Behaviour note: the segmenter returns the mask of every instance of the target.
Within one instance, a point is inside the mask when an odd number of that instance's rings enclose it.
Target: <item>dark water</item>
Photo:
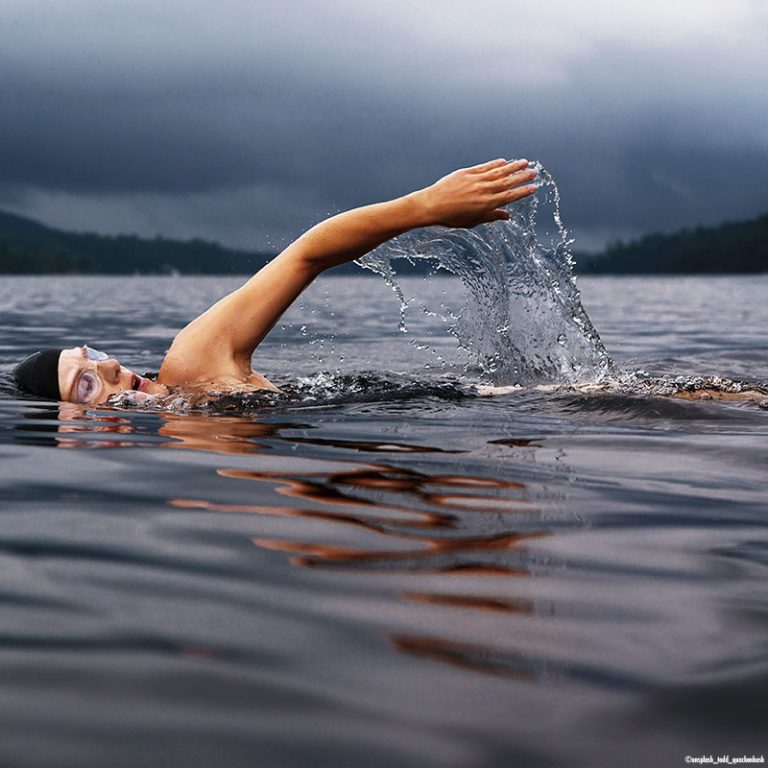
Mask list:
[[[683,766],[689,756],[766,754],[768,661],[767,411],[757,403],[683,401],[630,393],[525,390],[495,397],[471,396],[472,369],[440,317],[415,310],[404,335],[397,330],[398,306],[391,291],[376,278],[324,278],[257,353],[253,365],[279,383],[298,382],[302,399],[234,415],[69,407],[19,398],[6,383],[0,395],[0,681],[0,766]],[[585,307],[618,367],[661,376],[720,376],[759,384],[768,381],[768,277],[693,279],[596,278],[580,281]],[[0,369],[45,343],[92,343],[139,370],[156,369],[174,332],[239,280],[196,278],[4,278],[0,288]],[[459,281],[410,278],[402,286],[428,305],[453,296]]]

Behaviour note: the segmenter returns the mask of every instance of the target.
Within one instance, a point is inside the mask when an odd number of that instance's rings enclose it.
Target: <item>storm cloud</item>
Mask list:
[[[537,158],[554,173],[561,187],[564,216],[582,248],[596,248],[613,238],[749,216],[768,210],[768,7],[760,0],[649,2],[617,5],[605,2],[414,2],[394,0],[380,7],[343,0],[316,3],[192,2],[5,0],[0,7],[0,206],[67,228],[214,239],[246,248],[276,248],[320,218],[341,209],[410,191],[459,166],[500,156]]]

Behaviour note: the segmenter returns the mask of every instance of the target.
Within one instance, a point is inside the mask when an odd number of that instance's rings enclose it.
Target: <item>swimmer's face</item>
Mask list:
[[[60,392],[63,400],[72,402],[90,404],[104,403],[113,395],[130,390],[155,393],[159,387],[155,383],[134,373],[130,370],[121,366],[117,360],[106,355],[95,351],[86,346],[62,350],[59,360],[58,371]]]

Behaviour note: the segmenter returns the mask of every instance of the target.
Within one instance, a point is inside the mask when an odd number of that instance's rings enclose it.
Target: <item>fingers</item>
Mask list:
[[[483,181],[491,181],[504,178],[513,173],[525,170],[528,166],[528,161],[525,159],[518,159],[520,160],[511,161],[501,165],[495,166],[482,173]]]
[[[487,182],[487,188],[489,192],[502,192],[509,189],[531,181],[536,178],[537,174],[536,170],[530,169],[520,170],[514,173],[512,169],[508,172],[494,177],[491,181]]]
[[[498,193],[491,198],[492,204],[498,207],[512,203],[529,196],[535,193],[537,189],[537,185],[531,184],[529,185],[517,186],[513,189],[509,189]]]
[[[473,166],[467,169],[471,172],[476,173],[483,173],[507,165],[508,161],[502,157],[479,165]]]

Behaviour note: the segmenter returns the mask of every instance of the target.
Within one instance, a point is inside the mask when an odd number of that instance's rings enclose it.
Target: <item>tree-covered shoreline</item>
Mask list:
[[[267,262],[275,254],[232,249],[200,239],[183,241],[161,237],[145,238],[129,235],[109,236],[61,231],[21,216],[0,211],[0,274],[251,274]],[[602,254],[576,254],[576,272],[583,274],[748,274],[768,272],[768,213],[754,219],[686,230],[672,234],[649,234],[635,241],[610,244]],[[402,271],[416,273],[433,268],[426,263],[406,266]],[[351,265],[345,272],[359,271]]]
[[[585,274],[609,273],[614,274],[747,274],[768,272],[768,213],[754,219],[740,222],[727,222],[716,226],[687,229],[671,234],[651,234],[627,243],[620,242],[609,245],[603,253],[578,259],[578,271]]]
[[[48,227],[30,219],[0,211],[0,273],[11,274],[135,274],[168,274],[177,272],[207,274],[253,273],[275,254],[230,249],[218,244],[199,239],[183,241],[161,237],[146,238],[130,235],[105,236],[96,234],[67,232]]]

